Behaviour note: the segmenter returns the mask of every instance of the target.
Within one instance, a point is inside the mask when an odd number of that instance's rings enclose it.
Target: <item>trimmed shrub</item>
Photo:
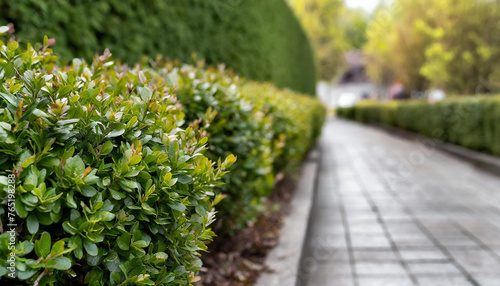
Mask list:
[[[213,162],[202,154],[208,139],[196,126],[183,128],[185,116],[176,98],[165,86],[153,84],[146,73],[136,70],[128,70],[124,67],[105,67],[113,64],[106,61],[107,55],[100,56],[90,66],[79,60],[74,60],[71,67],[60,69],[53,66],[54,57],[45,44],[39,52],[30,46],[23,52],[16,41],[5,45],[0,42],[0,147],[2,155],[0,159],[0,195],[4,204],[9,203],[9,209],[0,208],[3,226],[7,228],[7,211],[16,213],[15,228],[17,239],[14,252],[16,256],[16,278],[29,284],[66,284],[70,281],[94,285],[189,285],[201,267],[199,253],[206,249],[205,242],[215,236],[208,226],[214,219],[213,205],[222,197],[214,198],[213,187],[219,185],[225,168],[230,166],[235,158],[230,156],[216,168]],[[0,276],[5,280],[9,272],[10,232],[6,231],[0,235]]]
[[[304,156],[319,135],[325,119],[325,108],[320,101],[288,90],[280,90],[270,84],[263,84],[255,82],[244,82],[230,71],[226,71],[222,66],[218,68],[205,68],[201,62],[197,67],[158,60],[150,71],[152,75],[156,73],[159,81],[165,80],[171,85],[184,108],[186,116],[186,125],[193,124],[201,127],[208,135],[208,149],[205,156],[213,160],[233,154],[239,158],[231,170],[231,175],[223,177],[224,185],[217,187],[217,191],[227,197],[217,207],[219,220],[222,224],[218,231],[223,232],[230,232],[244,227],[256,218],[262,205],[262,199],[270,194],[274,185],[275,176],[280,172],[285,172],[297,167]]]
[[[432,104],[422,101],[391,102],[389,103],[372,101],[359,103],[355,107],[338,109],[339,116],[365,123],[374,123],[397,127],[422,134],[426,136],[443,140],[468,148],[500,155],[500,96],[475,96],[455,98]]]
[[[35,42],[41,40],[41,35],[57,38],[57,50],[62,58],[69,59],[76,57],[91,58],[95,52],[109,48],[115,56],[130,64],[134,64],[140,60],[142,54],[153,57],[159,54],[190,63],[193,52],[211,64],[225,63],[243,76],[260,81],[271,81],[280,87],[288,87],[301,92],[311,94],[315,94],[315,68],[311,46],[299,22],[284,0],[149,0],[143,1],[127,0],[71,1],[5,0],[0,5],[0,22],[13,22],[17,30],[17,36],[23,40]]]
[[[94,285],[138,284],[187,285],[196,280],[196,274],[201,267],[200,254],[214,235],[209,226],[215,219],[214,205],[223,200],[217,209],[224,224],[221,231],[228,232],[243,227],[256,216],[263,198],[271,193],[276,173],[289,170],[299,162],[319,135],[326,111],[319,100],[287,90],[280,90],[269,84],[245,83],[231,72],[220,69],[197,67],[159,61],[148,69],[138,65],[133,68],[114,64],[108,60],[109,53],[96,57],[91,66],[76,58],[69,67],[59,68],[46,38],[38,50],[29,45],[26,50],[19,49],[18,42],[0,43],[0,89],[0,197],[5,205],[13,200],[15,207],[0,210],[3,226],[7,225],[8,211],[16,211],[16,277],[19,283],[46,285],[51,284],[84,283]],[[11,254],[9,231],[0,235],[0,278],[7,279],[10,265],[6,258]],[[229,176],[223,176],[236,159],[234,154],[240,157]]]
[[[214,160],[222,156],[235,155],[239,158],[231,170],[231,175],[223,178],[224,184],[216,189],[226,197],[217,207],[222,225],[219,231],[228,232],[245,227],[248,222],[256,218],[261,198],[269,195],[274,185],[274,175],[272,167],[275,157],[273,147],[273,131],[271,127],[272,119],[255,106],[241,96],[240,89],[241,81],[230,72],[226,72],[222,69],[204,68],[185,65],[176,67],[171,65],[162,75],[176,87],[175,92],[185,109],[186,119],[186,124],[200,124],[208,135],[208,143],[209,147],[205,155]]]
[[[276,142],[275,148],[276,157],[273,164],[275,173],[282,172],[295,168],[315,142],[320,133],[326,118],[326,109],[322,102],[318,99],[312,99],[288,90],[280,90],[270,84],[260,84],[255,82],[251,82],[243,85],[241,90],[244,97],[257,106],[272,118],[273,141]]]

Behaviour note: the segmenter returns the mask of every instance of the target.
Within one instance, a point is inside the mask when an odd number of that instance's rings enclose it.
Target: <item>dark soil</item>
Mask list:
[[[202,257],[204,267],[200,274],[202,280],[195,285],[199,286],[246,286],[253,285],[260,273],[266,269],[264,263],[265,257],[270,250],[277,245],[283,220],[289,211],[291,198],[294,192],[296,180],[290,176],[286,176],[277,183],[273,192],[266,202],[266,211],[260,215],[257,221],[251,224],[245,229],[238,232],[231,236],[217,237],[215,241],[210,244],[207,252]]]

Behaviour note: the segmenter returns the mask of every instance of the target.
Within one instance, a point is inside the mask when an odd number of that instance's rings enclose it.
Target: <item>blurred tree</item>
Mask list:
[[[369,26],[367,34],[367,43],[364,50],[368,57],[368,75],[378,83],[387,84],[396,79],[400,79],[409,90],[426,90],[429,86],[445,88],[452,92],[467,94],[492,91],[494,82],[498,82],[500,54],[500,0],[395,0],[391,6],[379,7],[373,22]]]
[[[366,42],[366,30],[369,21],[368,16],[364,11],[349,9],[345,6],[343,0],[288,0],[297,15],[300,19],[314,47],[319,77],[323,80],[330,80],[344,70],[345,66],[344,53],[353,49],[361,49]]]
[[[426,62],[421,69],[421,74],[428,78],[433,85],[445,85],[450,91],[468,94],[490,92],[492,91],[492,76],[498,69],[500,65],[500,1],[482,0],[471,1],[467,0],[440,0],[435,2],[436,8],[441,11],[441,15],[434,15],[430,20],[425,22],[421,21],[416,23],[418,28],[433,40],[425,51]]]
[[[391,6],[382,6],[377,9],[374,19],[369,26],[367,33],[367,43],[364,50],[368,60],[367,69],[368,75],[376,82],[382,84],[387,85],[398,79],[402,81],[407,90],[425,90],[428,86],[428,80],[420,74],[420,70],[425,62],[425,50],[431,40],[419,30],[415,28],[415,22],[422,20],[429,6],[435,0],[395,0]]]
[[[362,10],[358,9],[345,9],[345,10],[341,17],[344,34],[346,40],[349,48],[354,49],[362,49],[366,43],[367,39],[366,35],[366,31],[370,20],[366,13]]]
[[[340,15],[344,7],[343,0],[294,0],[289,2],[300,19],[309,37],[315,51],[316,58],[319,77],[323,80],[331,80],[338,72],[339,68],[343,63],[343,55],[347,48],[342,29],[339,24]]]

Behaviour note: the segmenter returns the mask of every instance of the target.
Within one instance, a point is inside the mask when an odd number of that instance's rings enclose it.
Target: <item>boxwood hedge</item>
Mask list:
[[[1,43],[0,64],[1,75],[0,98],[0,147],[2,155],[0,159],[1,184],[8,187],[10,175],[15,174],[16,193],[2,187],[1,196],[4,202],[14,199],[17,225],[14,230],[19,237],[15,246],[17,278],[31,284],[62,283],[69,280],[92,285],[143,284],[187,285],[196,278],[194,274],[202,267],[198,253],[206,248],[205,242],[215,234],[207,227],[214,219],[213,207],[214,199],[213,187],[219,184],[225,168],[232,164],[236,158],[230,156],[216,168],[213,162],[203,155],[208,138],[195,127],[183,128],[184,114],[176,98],[165,86],[153,85],[143,72],[128,71],[123,68],[107,69],[106,55],[98,57],[90,67],[77,59],[69,68],[59,69],[50,64],[54,59],[46,45],[41,51],[36,51],[30,46],[24,51],[19,50],[17,42]],[[0,275],[5,276],[11,272],[8,261],[10,232],[0,234]],[[3,226],[7,226],[6,210],[2,209]]]
[[[18,37],[27,41],[40,41],[43,34],[57,39],[57,50],[63,58],[81,57],[89,59],[97,52],[108,48],[119,58],[130,64],[138,62],[142,55],[154,56],[160,54],[189,63],[194,52],[211,64],[224,63],[233,68],[242,75],[251,79],[262,81],[271,81],[281,87],[288,87],[298,91],[310,94],[315,94],[315,70],[312,50],[308,40],[299,22],[284,0],[148,0],[142,1],[128,0],[74,1],[5,0],[0,3],[0,23],[14,23]]]
[[[46,37],[43,45],[36,49],[29,45],[23,50],[17,42],[0,43],[0,197],[4,205],[15,203],[15,207],[0,208],[3,232],[0,236],[0,279],[7,282],[12,269],[8,258],[12,250],[8,225],[9,212],[15,212],[16,219],[15,268],[17,283],[45,285],[79,284],[104,285],[188,285],[197,280],[196,275],[202,265],[198,256],[215,234],[210,228],[217,210],[226,232],[241,227],[256,216],[261,200],[271,191],[276,174],[289,168],[303,157],[318,135],[324,119],[325,110],[319,100],[265,84],[244,81],[232,73],[221,68],[206,68],[159,60],[146,67],[138,65],[132,68],[111,62],[109,52],[95,58],[92,64],[76,59],[68,66],[60,67]],[[229,167],[232,173],[225,175]]]
[[[422,101],[392,102],[388,103],[380,102],[363,102],[354,107],[338,109],[338,114],[343,117],[356,120],[365,123],[375,123],[397,127],[422,134],[426,136],[443,140],[472,149],[491,153],[500,156],[500,96],[463,96],[432,104]]]
[[[212,160],[234,154],[238,159],[231,171],[231,175],[223,178],[224,184],[216,189],[228,197],[220,203],[217,209],[223,226],[220,230],[229,232],[246,226],[247,222],[256,218],[263,197],[269,195],[273,187],[276,174],[287,171],[287,166],[296,166],[317,138],[325,118],[325,109],[321,101],[287,90],[280,90],[270,84],[243,81],[231,71],[225,70],[223,66],[205,68],[201,61],[198,66],[184,65],[158,60],[150,73],[157,73],[159,79],[164,79],[171,85],[184,108],[186,116],[186,125],[191,124],[201,125],[204,131],[208,133],[209,148],[205,154]]]

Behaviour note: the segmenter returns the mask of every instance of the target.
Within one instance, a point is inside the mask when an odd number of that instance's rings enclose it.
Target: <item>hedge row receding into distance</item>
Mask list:
[[[286,87],[311,95],[315,94],[315,69],[312,49],[304,31],[285,0],[147,0],[143,1],[129,0],[75,1],[4,0],[0,5],[0,22],[7,23],[12,22],[16,29],[16,35],[23,41],[35,42],[43,40],[41,35],[57,38],[57,49],[62,58],[70,60],[74,57],[91,59],[96,52],[109,48],[116,57],[130,64],[140,61],[143,54],[153,58],[158,54],[189,63],[194,52],[210,64],[224,63],[233,68],[241,75],[253,80],[274,82],[278,87]]]
[[[95,285],[189,285],[198,280],[197,274],[202,265],[199,256],[214,235],[212,228],[216,213],[224,233],[241,227],[254,218],[260,202],[272,189],[275,175],[300,161],[317,137],[324,119],[325,109],[318,99],[275,88],[271,85],[244,81],[222,68],[184,65],[159,59],[144,66],[129,67],[111,62],[109,52],[95,58],[92,64],[76,59],[68,66],[59,66],[46,37],[39,50],[32,47],[21,48],[17,42],[0,43],[0,196],[6,208],[0,208],[3,232],[0,236],[0,280],[7,283],[46,285],[86,284]],[[9,262],[10,253],[15,253],[15,264]],[[8,223],[17,224],[12,233]]]
[[[373,123],[396,127],[419,133],[426,136],[446,141],[472,149],[500,155],[500,96],[463,96],[432,104],[422,101],[382,102],[370,101],[360,103],[350,108],[341,108],[337,110],[339,116],[365,123]]]

